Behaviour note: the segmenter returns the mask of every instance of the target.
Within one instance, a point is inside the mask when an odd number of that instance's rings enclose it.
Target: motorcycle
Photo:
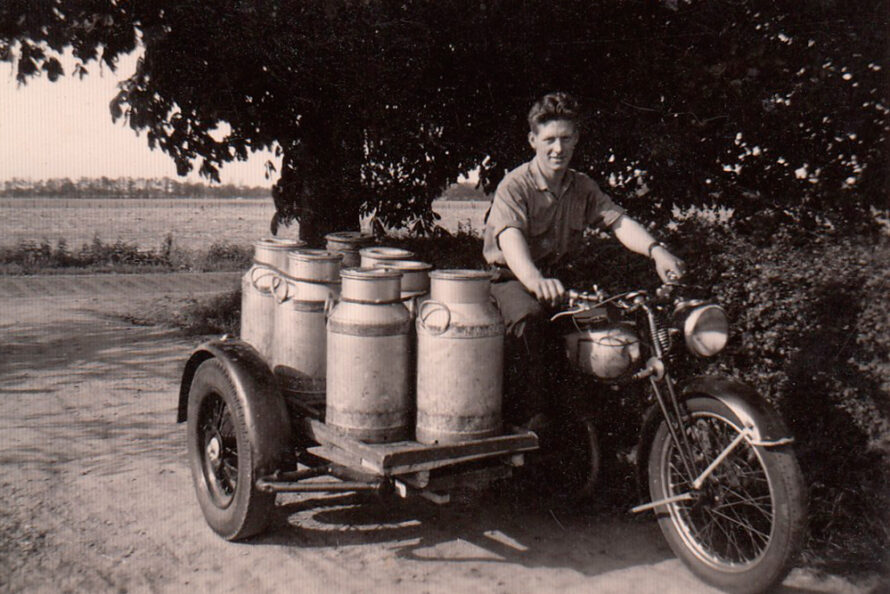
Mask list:
[[[557,408],[557,432],[548,448],[546,431],[542,432],[541,462],[557,471],[557,481],[584,497],[595,492],[602,463],[602,427],[598,424],[611,394],[626,399],[639,386],[646,406],[634,454],[640,484],[648,487],[649,501],[632,508],[635,513],[654,511],[664,537],[677,557],[703,581],[730,592],[761,592],[780,582],[788,573],[802,545],[805,530],[806,496],[801,472],[792,448],[793,439],[776,412],[754,389],[733,378],[702,374],[680,382],[673,377],[670,369],[679,365],[683,349],[700,360],[718,355],[727,344],[729,325],[724,308],[707,300],[685,297],[690,288],[671,281],[654,291],[637,290],[608,296],[597,288],[587,292],[569,291],[566,305],[550,321],[560,325],[569,371],[588,379],[580,393],[562,399]],[[619,431],[627,433],[627,425],[621,422]],[[591,390],[590,377],[597,383]]]
[[[636,387],[644,388],[640,402],[646,405],[634,457],[642,484],[648,485],[649,500],[633,508],[634,513],[653,511],[673,552],[703,581],[731,592],[760,592],[778,583],[787,574],[801,546],[805,528],[806,502],[802,476],[792,449],[793,439],[774,410],[753,389],[730,377],[699,375],[678,383],[670,372],[681,364],[682,344],[696,358],[716,356],[727,344],[729,325],[724,310],[714,303],[682,296],[685,288],[671,282],[654,291],[639,290],[608,296],[599,291],[569,292],[566,306],[552,318],[562,329],[567,366],[585,380],[582,390],[561,398],[557,438],[516,426],[498,435],[449,444],[406,442],[367,444],[325,423],[324,400],[308,400],[289,390],[252,343],[227,336],[199,345],[184,366],[176,420],[187,425],[188,456],[197,498],[209,527],[226,540],[240,540],[262,533],[271,521],[277,493],[374,492],[385,497],[419,495],[438,503],[447,503],[451,490],[495,484],[534,466],[558,469],[557,483],[585,496],[596,492],[603,447],[627,433],[625,421],[611,431],[600,423],[612,397],[630,403]],[[537,465],[525,463],[537,455]]]

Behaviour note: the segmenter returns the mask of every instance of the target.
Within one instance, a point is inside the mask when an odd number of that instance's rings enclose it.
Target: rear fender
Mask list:
[[[177,423],[186,421],[189,393],[196,370],[206,360],[215,358],[222,364],[235,390],[237,398],[245,416],[249,438],[258,457],[258,467],[274,470],[286,459],[291,449],[292,433],[288,412],[274,375],[257,351],[246,342],[236,339],[223,338],[209,341],[195,349],[186,364],[182,376],[178,406]]]
[[[791,444],[792,440],[790,433],[778,414],[753,388],[733,378],[717,376],[695,376],[683,386],[679,396],[681,402],[699,396],[714,398],[722,403],[734,413],[744,428],[749,429],[752,442],[765,447]],[[647,412],[642,426],[638,448],[637,477],[641,493],[648,493],[648,459],[653,438],[663,417],[660,410],[656,403]]]

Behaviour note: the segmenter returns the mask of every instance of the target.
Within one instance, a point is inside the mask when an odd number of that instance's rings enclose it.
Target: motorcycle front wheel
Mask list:
[[[649,484],[652,501],[676,498],[656,509],[660,527],[671,549],[695,574],[708,583],[730,592],[762,592],[780,582],[790,570],[801,547],[805,529],[806,501],[802,475],[790,446],[762,447],[743,438],[731,449],[731,444],[743,430],[743,425],[732,411],[716,399],[696,396],[685,403],[688,413],[687,434],[695,463],[695,472],[700,473],[721,455],[725,456],[698,490],[691,485],[696,477],[691,477],[665,423],[661,423],[654,438],[649,459]]]

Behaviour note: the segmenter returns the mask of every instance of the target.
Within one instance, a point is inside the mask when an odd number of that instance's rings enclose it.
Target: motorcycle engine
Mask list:
[[[577,329],[565,336],[566,354],[570,361],[585,373],[592,375],[604,380],[616,380],[638,368],[642,360],[639,337],[634,327],[627,323],[615,323],[607,325]]]

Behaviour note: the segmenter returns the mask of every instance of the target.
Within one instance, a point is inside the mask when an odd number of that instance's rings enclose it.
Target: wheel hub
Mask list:
[[[218,436],[214,435],[209,440],[205,449],[208,459],[214,466],[218,465],[220,461],[221,446]]]

